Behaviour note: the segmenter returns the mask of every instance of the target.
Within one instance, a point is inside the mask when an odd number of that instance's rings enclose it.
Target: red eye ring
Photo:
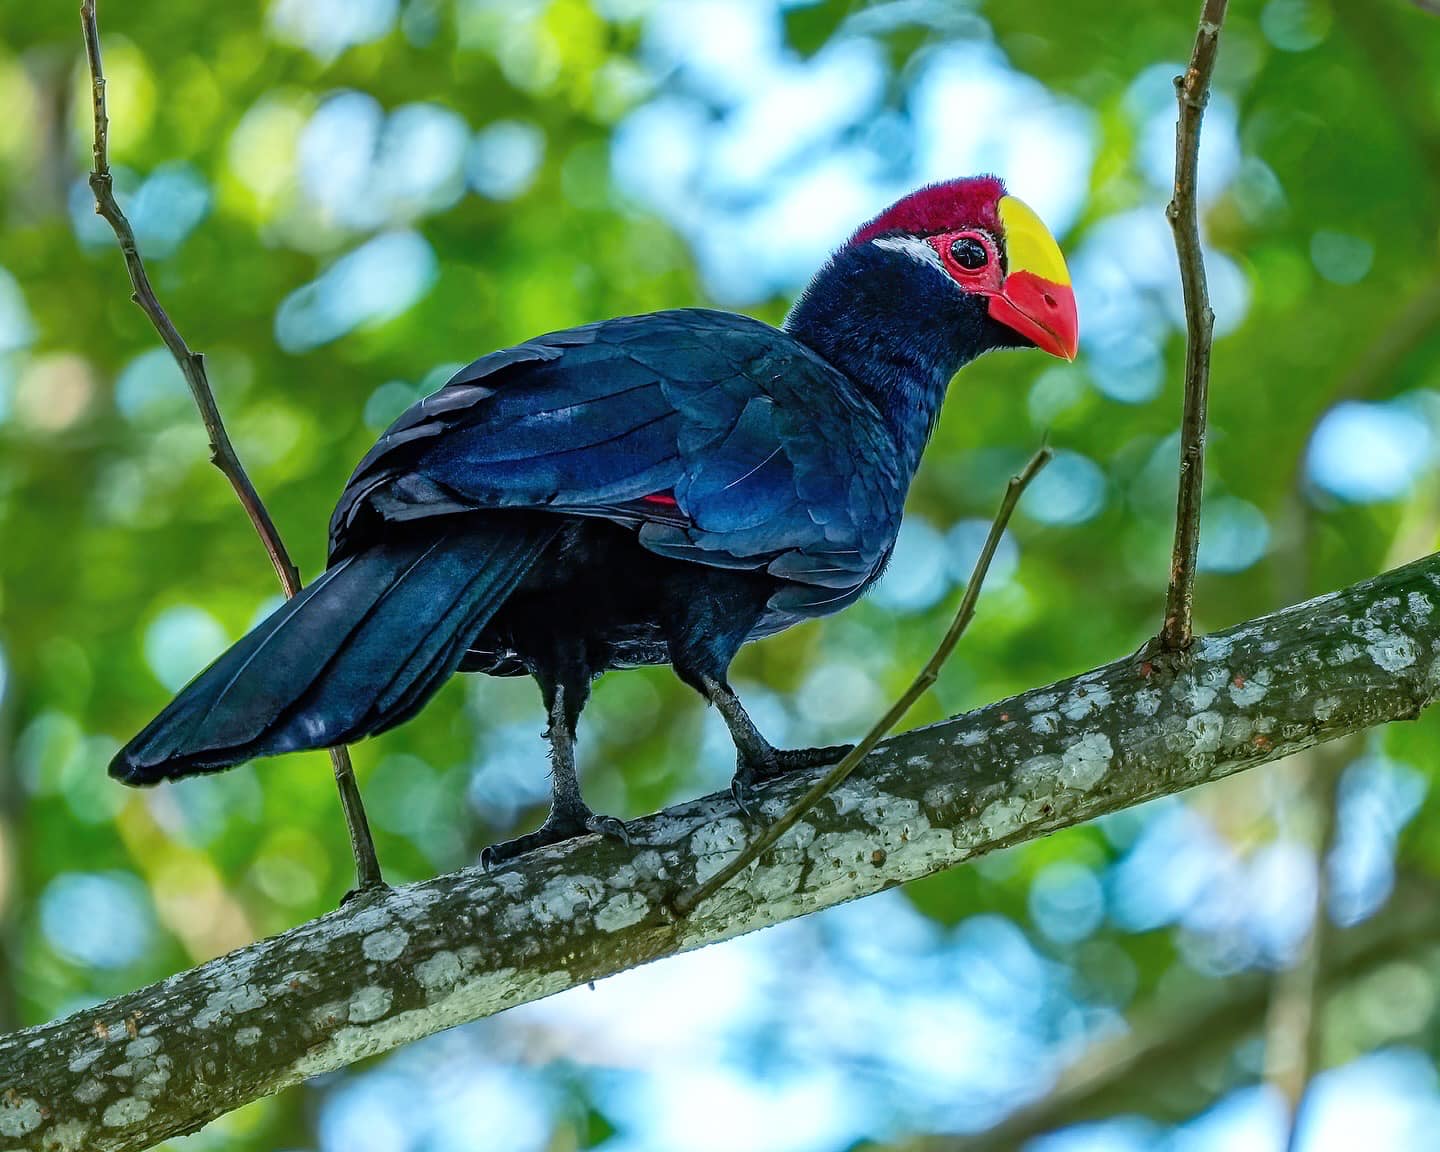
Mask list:
[[[941,264],[954,281],[968,292],[987,294],[998,292],[1004,276],[998,244],[994,237],[985,230],[972,228],[929,236],[927,241],[940,258]]]

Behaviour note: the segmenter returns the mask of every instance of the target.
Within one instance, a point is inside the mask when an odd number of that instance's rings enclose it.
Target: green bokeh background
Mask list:
[[[234,442],[304,574],[319,571],[333,498],[397,402],[435,385],[432,371],[544,331],[605,316],[713,301],[684,231],[618,185],[609,150],[618,123],[682,85],[646,48],[650,4],[406,2],[387,31],[327,56],[284,37],[278,4],[102,3],[114,159],[124,200],[157,169],[184,164],[209,193],[204,215],[171,250],[151,250],[154,286],[192,347],[203,351]],[[26,1026],[158,978],[330,909],[351,882],[348,849],[325,756],[311,753],[142,796],[105,779],[108,756],[169,698],[159,670],[196,668],[273,602],[275,577],[226,483],[208,464],[202,427],[127,288],[118,252],[84,218],[89,112],[75,5],[0,1],[0,292],[22,300],[8,342],[0,334],[0,1027]],[[1258,562],[1200,576],[1199,628],[1223,627],[1435,549],[1440,493],[1427,446],[1400,491],[1357,500],[1305,480],[1305,455],[1318,421],[1341,401],[1400,405],[1429,446],[1440,411],[1440,18],[1398,0],[1274,0],[1232,5],[1215,87],[1232,112],[1239,168],[1205,207],[1206,238],[1242,275],[1249,306],[1215,347],[1207,498],[1259,509],[1269,541]],[[962,374],[912,493],[910,511],[937,530],[990,514],[1008,474],[1043,440],[1095,463],[1103,480],[1095,514],[1063,524],[1030,501],[1012,526],[1020,566],[985,593],[976,627],[910,722],[917,724],[1091,667],[1134,649],[1158,624],[1171,528],[1182,338],[1170,331],[1159,390],[1135,404],[1116,401],[1088,354],[1061,373],[1041,355],[996,355]],[[518,119],[543,132],[543,160],[521,195],[495,200],[468,190],[407,220],[436,254],[433,282],[409,308],[303,352],[282,349],[274,320],[283,300],[393,221],[349,227],[308,200],[294,173],[296,142],[318,106],[342,88],[371,94],[385,110],[422,101],[458,112],[471,129]],[[1022,4],[795,4],[778,10],[787,54],[801,63],[847,35],[878,41],[889,65],[888,111],[904,116],[908,77],[943,44],[991,37],[1013,69],[1090,112],[1094,147],[1082,209],[1061,243],[1074,253],[1120,213],[1161,210],[1132,101],[1137,76],[1187,55],[1198,4],[1037,0]],[[388,879],[400,883],[469,864],[485,842],[533,825],[544,809],[530,799],[486,810],[473,783],[517,723],[534,728],[533,784],[543,790],[542,716],[529,683],[455,681],[411,724],[354,750]],[[1147,817],[1121,831],[1080,828],[907,888],[902,898],[946,933],[984,913],[1007,917],[1117,1021],[1229,979],[1195,964],[1176,920],[1138,932],[1107,917],[1082,945],[1049,940],[1033,919],[1034,880],[1058,863],[1107,878]],[[872,602],[745,650],[735,676],[808,736],[852,738],[913,674],[941,634],[957,597],[952,573],[945,594],[907,605]],[[599,810],[635,816],[715,785],[715,757],[698,754],[708,722],[698,700],[663,668],[606,677],[587,716],[583,750],[587,795]],[[1357,739],[1330,764],[1286,764],[1204,789],[1187,800],[1238,861],[1312,836],[1333,775],[1361,754],[1403,762],[1423,788],[1435,771],[1436,720]],[[1239,1037],[1221,1051],[1153,1070],[1105,1107],[1181,1123],[1261,1074],[1254,1047]],[[1392,1043],[1436,1055],[1433,954],[1414,947],[1393,959],[1421,972],[1429,998],[1378,1029],[1362,1009],[1326,1018],[1321,1060],[1336,1065]],[[229,1148],[320,1147],[324,1100],[345,1077],[250,1107],[198,1140]],[[545,1125],[554,1149],[619,1140],[585,1068],[554,1074]],[[134,952],[88,951],[62,897],[77,878],[101,877],[100,900],[144,920]],[[1431,793],[1402,836],[1394,869],[1406,884],[1433,885],[1440,812]],[[1368,252],[1359,276],[1326,274],[1325,235]],[[789,302],[777,291],[748,310],[779,323]],[[146,383],[128,409],[116,400],[127,367]],[[904,1139],[904,1121],[854,1131],[853,1138]],[[519,1046],[516,1065],[555,1071]]]

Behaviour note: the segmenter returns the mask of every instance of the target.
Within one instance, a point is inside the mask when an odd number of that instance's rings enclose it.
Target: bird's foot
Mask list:
[[[531,833],[486,847],[480,855],[480,866],[487,872],[498,866],[506,865],[536,849],[560,843],[590,833],[597,834],[629,846],[631,841],[624,823],[615,817],[586,812],[558,814],[552,811],[540,828]]]
[[[770,749],[766,754],[748,757],[742,754],[737,759],[737,766],[731,785],[731,793],[737,805],[746,816],[754,819],[759,817],[759,804],[758,785],[796,771],[819,767],[836,763],[852,749],[854,745],[838,745],[825,747],[798,749]]]
[[[356,900],[362,903],[391,892],[391,887],[382,880],[377,880],[350,889],[340,898],[339,907],[343,908]]]

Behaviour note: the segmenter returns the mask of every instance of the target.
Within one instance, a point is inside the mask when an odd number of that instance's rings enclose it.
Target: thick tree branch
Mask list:
[[[1205,0],[1190,65],[1175,81],[1179,111],[1176,129],[1176,159],[1174,189],[1166,214],[1174,233],[1183,289],[1187,327],[1184,406],[1182,419],[1176,529],[1163,624],[1159,637],[1161,648],[1174,652],[1190,644],[1193,590],[1199,542],[1209,375],[1214,316],[1210,304],[1199,231],[1197,197],[1200,130],[1218,50],[1220,32],[1228,0]]]
[[[448,1027],[638,965],[847,901],[1093,817],[1228,775],[1364,728],[1420,714],[1440,684],[1440,556],[1200,640],[1165,669],[1133,656],[886,742],[772,852],[684,919],[668,912],[673,895],[722,869],[744,845],[746,828],[728,797],[709,797],[631,824],[632,847],[591,836],[533,854],[519,868],[490,875],[471,869],[396,890],[379,890],[313,922],[63,1020],[0,1038],[0,1134],[10,1148],[132,1150],[198,1127],[242,1103]],[[809,772],[773,787],[763,806],[775,818],[819,776]]]
[[[233,448],[211,389],[202,355],[191,351],[153,291],[131,226],[115,198],[108,158],[108,117],[95,0],[82,0],[80,12],[88,64],[92,82],[94,167],[88,178],[98,214],[111,225],[123,255],[132,288],[132,300],[144,311],[181,370],[208,432],[211,461],[230,483],[267,552],[287,598],[295,596],[301,588],[300,576],[267,510]],[[349,833],[360,888],[382,884],[381,871],[348,753],[344,747],[329,750]]]

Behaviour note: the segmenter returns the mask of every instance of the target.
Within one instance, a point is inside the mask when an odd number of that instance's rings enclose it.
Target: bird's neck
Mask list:
[[[784,329],[848,376],[884,415],[909,474],[914,474],[954,373],[994,344],[992,326],[980,300],[955,290],[942,271],[895,252],[865,245],[840,250],[813,279],[785,320]]]

